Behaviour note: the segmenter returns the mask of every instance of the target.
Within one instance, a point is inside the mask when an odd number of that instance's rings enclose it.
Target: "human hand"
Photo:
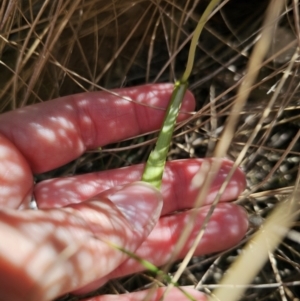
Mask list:
[[[157,109],[166,107],[172,92],[172,84],[157,84],[114,91],[136,101],[131,101],[103,92],[98,92],[74,95],[13,111],[0,115],[0,209],[0,300],[51,300],[65,293],[74,291],[83,292],[96,288],[110,279],[142,270],[142,266],[122,252],[112,247],[111,242],[159,266],[167,262],[184,226],[188,222],[189,210],[172,216],[171,212],[192,207],[198,191],[190,187],[190,182],[203,161],[194,159],[169,162],[166,167],[161,193],[146,184],[139,182],[143,169],[142,165],[72,177],[48,180],[34,186],[33,175],[56,168],[76,158],[88,150],[160,128],[165,111]],[[237,169],[226,189],[209,223],[205,234],[196,251],[196,255],[220,251],[235,245],[244,235],[248,226],[246,214],[240,207],[224,202],[236,199],[245,187],[245,176]],[[214,181],[204,205],[210,204],[233,164],[223,159],[222,167]],[[198,209],[198,217],[191,235],[178,257],[184,256],[192,243],[208,210],[208,205]],[[194,107],[194,97],[187,92],[181,111],[192,111]],[[26,209],[33,194],[40,210]],[[141,300],[143,292],[129,294],[130,300]],[[92,300],[115,300],[113,296],[100,296]],[[176,295],[183,296],[181,292],[175,289],[169,297],[173,301]],[[200,300],[205,297],[194,290],[193,295]],[[153,300],[163,292],[159,289]],[[184,119],[187,115],[181,114],[179,118]],[[122,296],[117,296],[117,300],[122,300]]]

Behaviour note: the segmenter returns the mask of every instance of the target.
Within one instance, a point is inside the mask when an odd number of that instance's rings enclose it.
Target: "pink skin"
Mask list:
[[[159,288],[155,290],[148,290],[127,294],[122,296],[118,295],[109,295],[101,296],[94,298],[90,299],[86,299],[83,301],[120,301],[118,300],[127,301],[142,301],[140,300],[156,301],[160,301],[165,291],[165,288]],[[167,297],[162,300],[181,301],[190,301],[191,299],[187,297],[181,292],[177,288],[173,288],[167,295]],[[204,294],[195,290],[191,288],[184,288],[184,291],[190,295],[196,300],[201,301],[208,301]]]
[[[166,263],[184,226],[188,221],[190,210],[173,216],[170,212],[191,207],[199,190],[190,188],[190,181],[201,165],[201,160],[182,160],[168,163],[161,193],[149,186],[137,181],[141,178],[142,165],[121,169],[41,182],[34,187],[32,174],[47,171],[71,161],[87,150],[159,128],[163,120],[164,112],[172,91],[172,84],[159,84],[115,90],[123,96],[130,97],[133,101],[103,92],[79,94],[66,97],[6,113],[0,116],[0,238],[0,300],[51,300],[67,292],[92,289],[112,278],[143,269],[136,262],[107,243],[113,243],[158,265]],[[236,199],[245,187],[245,175],[238,169],[229,184],[210,222],[204,238],[198,247],[196,253],[203,254],[220,251],[233,246],[243,237],[248,227],[247,216],[239,206],[225,202]],[[233,164],[227,160],[222,160],[222,167],[207,196],[205,204],[211,203],[215,194]],[[184,256],[196,235],[209,206],[205,206],[196,210],[198,217],[192,234],[180,255]],[[181,112],[191,112],[194,107],[194,96],[187,91]],[[141,300],[143,292],[119,296],[117,300]],[[40,210],[25,210],[33,192]],[[181,292],[176,288],[166,300],[183,300]],[[113,300],[115,296],[101,296],[92,300]],[[198,292],[192,291],[197,300],[205,300],[204,296]],[[151,300],[158,300],[162,289],[156,291]],[[182,113],[178,118],[182,120],[190,115]]]

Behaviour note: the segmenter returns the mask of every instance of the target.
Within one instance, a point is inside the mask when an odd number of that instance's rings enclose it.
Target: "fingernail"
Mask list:
[[[110,200],[114,203],[132,225],[135,230],[140,231],[146,231],[150,232],[158,221],[162,208],[163,203],[161,193],[155,188],[151,185],[143,182],[137,182],[126,185],[122,188],[116,192],[108,196]]]

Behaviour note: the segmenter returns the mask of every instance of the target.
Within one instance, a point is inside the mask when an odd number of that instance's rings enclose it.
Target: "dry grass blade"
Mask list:
[[[288,232],[294,221],[297,217],[297,212],[299,208],[300,180],[300,173],[299,171],[297,182],[290,198],[278,205],[272,214],[253,238],[248,243],[241,254],[229,270],[227,274],[220,284],[225,286],[217,289],[214,293],[213,300],[218,300],[222,301],[228,300],[235,301],[239,299],[246,288],[246,285],[250,283],[266,261],[270,253],[272,253],[284,237]],[[233,285],[233,288],[228,286]],[[235,287],[236,284],[239,287]]]

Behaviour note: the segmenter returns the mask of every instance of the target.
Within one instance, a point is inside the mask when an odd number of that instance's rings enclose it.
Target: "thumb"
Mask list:
[[[61,208],[45,210],[32,210],[16,211],[7,209],[0,212],[0,235],[2,243],[0,247],[0,300],[52,300],[61,295],[82,288],[96,280],[104,279],[112,271],[128,258],[126,254],[113,247],[115,245],[129,252],[135,252],[148,235],[158,220],[162,206],[162,196],[157,190],[148,184],[137,182],[102,193],[85,202],[74,204]],[[19,251],[13,252],[17,241]],[[18,290],[14,290],[17,285]]]
[[[102,199],[106,198],[110,200],[118,209],[126,219],[134,232],[144,240],[150,233],[158,221],[160,216],[163,204],[161,193],[153,186],[144,182],[134,182],[121,187],[117,187],[103,192],[98,196]]]
[[[135,252],[138,248],[148,236],[158,221],[163,206],[162,195],[156,188],[151,185],[144,182],[134,182],[121,187],[116,187],[99,194],[96,198],[103,200],[108,199],[117,209],[118,214],[119,212],[118,221],[115,219],[114,214],[110,213],[110,221],[114,224],[113,229],[118,235],[117,242],[110,237],[105,238],[128,252]],[[120,252],[112,257],[112,262],[115,264],[108,270],[107,268],[105,275],[99,277],[94,281],[75,291],[72,293],[79,294],[83,294],[96,289],[111,279],[106,277],[110,272],[116,268],[129,257],[125,254]],[[121,258],[117,258],[121,255]]]

